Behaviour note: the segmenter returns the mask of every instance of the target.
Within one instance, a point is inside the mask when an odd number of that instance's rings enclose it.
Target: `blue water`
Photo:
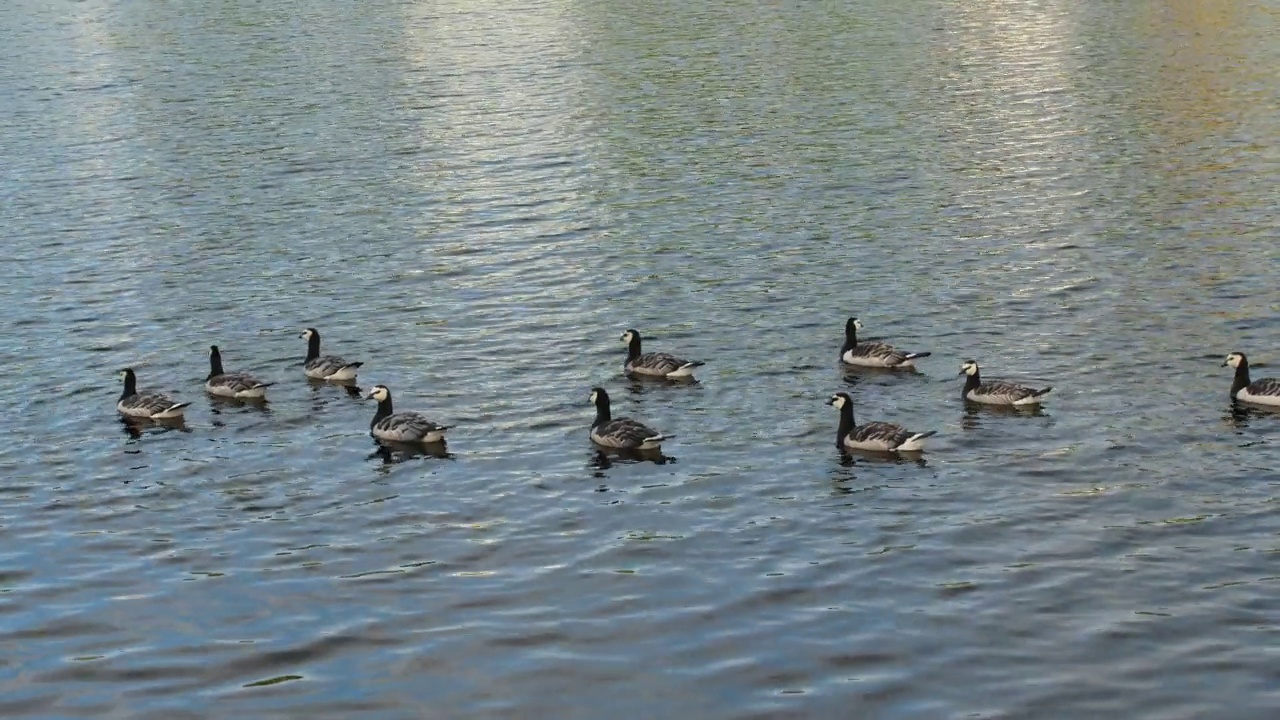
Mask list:
[[[1277,415],[1232,413],[1225,353],[1247,351],[1261,376],[1277,361],[1280,48],[1276,3],[891,3],[779,5],[572,2],[158,3],[89,0],[69,6],[19,2],[0,8],[0,205],[10,262],[3,264],[0,425],[0,714],[7,718],[404,717],[1273,718],[1277,707]],[[326,350],[364,361],[359,386],[389,385],[398,406],[453,424],[447,457],[379,453],[367,434],[374,404],[301,376],[302,328],[320,327]],[[825,401],[840,389],[854,395],[858,416],[939,431],[920,463],[841,458],[834,445],[837,416]],[[587,439],[592,385],[609,388],[617,411],[673,434],[663,463],[602,460]],[[1056,387],[1038,416],[966,411],[960,400],[959,361],[973,356],[988,375]],[[848,315],[877,337],[932,354],[914,375],[846,374],[835,361]],[[192,403],[184,428],[131,433],[116,417],[117,370]],[[697,386],[634,383],[620,376],[625,328],[642,330],[647,347],[707,361]],[[221,346],[226,366],[274,381],[266,408],[213,402],[202,393],[209,344]]]

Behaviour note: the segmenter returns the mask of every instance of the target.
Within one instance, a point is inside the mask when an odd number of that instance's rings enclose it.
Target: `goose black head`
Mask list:
[[[1229,366],[1233,368],[1239,368],[1242,364],[1247,366],[1248,362],[1246,356],[1242,353],[1238,352],[1229,353],[1221,366]]]
[[[598,406],[602,404],[608,404],[609,398],[607,391],[600,387],[593,387],[590,393],[590,401]]]
[[[839,409],[842,409],[852,403],[851,395],[842,391],[831,396],[827,403]]]
[[[210,379],[216,376],[224,374],[220,352],[217,345],[210,345],[210,373],[208,377]]]
[[[384,401],[390,397],[389,389],[383,385],[375,385],[364,398],[366,399],[374,399],[380,402]]]
[[[855,335],[857,331],[862,329],[863,325],[857,317],[849,317],[846,322],[845,331],[846,335],[849,336]]]
[[[978,364],[973,359],[963,361],[960,366],[960,370],[958,374],[972,376],[979,372]]]
[[[632,329],[627,329],[621,336],[621,341],[626,344],[630,344],[636,340],[640,339],[640,334],[638,330]]]
[[[133,368],[124,368],[119,371],[118,375],[123,381],[123,391],[121,397],[123,398],[136,393],[136,377]]]
[[[309,340],[313,337],[318,337],[319,335],[318,331],[314,328],[306,328],[300,336],[303,339]]]

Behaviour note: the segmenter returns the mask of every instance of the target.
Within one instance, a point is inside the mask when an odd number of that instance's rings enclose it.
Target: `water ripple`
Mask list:
[[[403,717],[429,705],[442,716],[597,717],[621,697],[647,698],[624,714],[712,717],[955,717],[1268,717],[1277,699],[1272,653],[1277,429],[1270,413],[1233,411],[1221,356],[1244,349],[1266,370],[1276,322],[1274,191],[1278,169],[1276,13],[1259,4],[931,3],[918,14],[881,2],[855,8],[527,2],[220,5],[192,9],[90,0],[66,12],[26,5],[0,10],[13,61],[0,69],[1,186],[10,256],[0,289],[9,311],[0,358],[6,368],[0,569],[0,713],[7,717]],[[367,434],[374,409],[358,392],[303,379],[301,329],[320,326],[327,350],[365,361],[358,386],[391,385],[398,405],[457,424],[445,453],[378,450]],[[841,457],[833,446],[837,417],[823,402],[836,389],[854,393],[860,414],[940,431],[920,463]],[[603,457],[587,441],[592,385],[610,388],[618,409],[675,435],[658,463]],[[859,315],[873,336],[932,353],[915,376],[843,372],[834,358],[845,317]],[[957,364],[976,356],[987,374],[1056,387],[1042,413],[964,409]],[[620,376],[625,328],[641,328],[648,347],[708,361],[695,386],[630,381]],[[182,427],[135,427],[114,417],[118,369],[193,404]],[[213,342],[239,367],[275,382],[265,408],[211,400],[201,390]]]

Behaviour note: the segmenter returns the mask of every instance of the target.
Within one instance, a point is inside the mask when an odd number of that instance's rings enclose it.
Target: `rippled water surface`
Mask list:
[[[0,197],[4,231],[0,483],[0,716],[24,717],[1019,718],[1274,718],[1280,709],[1279,415],[1232,413],[1227,351],[1279,364],[1280,7],[1275,0],[805,3],[537,1],[15,2],[0,7]],[[365,361],[359,385],[388,384],[398,404],[454,424],[447,457],[378,453],[367,432],[374,407],[339,387],[308,384],[300,369],[303,327],[321,327],[327,350]],[[939,430],[922,463],[840,458],[828,396],[851,391],[860,416]],[[662,463],[600,458],[587,440],[590,386],[608,387],[617,408],[674,435]],[[970,356],[992,374],[1056,387],[1040,415],[965,411],[957,364]],[[874,335],[932,354],[914,375],[844,374],[835,362],[843,321],[856,314]],[[192,402],[185,428],[131,432],[115,417],[118,369]],[[634,383],[620,376],[625,328],[644,331],[650,347],[707,361],[697,386]],[[275,381],[266,408],[212,403],[201,390],[212,342],[229,366]]]

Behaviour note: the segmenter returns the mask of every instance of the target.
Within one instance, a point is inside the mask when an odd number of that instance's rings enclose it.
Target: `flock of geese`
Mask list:
[[[828,402],[840,411],[836,445],[842,449],[886,453],[912,453],[924,450],[924,441],[937,431],[912,432],[902,425],[886,422],[855,423],[852,396],[839,391]],[[427,445],[443,443],[447,432],[452,426],[440,424],[417,412],[395,412],[389,388],[375,384],[365,397],[379,402],[369,427],[374,439],[389,443]],[[608,391],[595,386],[589,396],[597,411],[588,435],[601,448],[622,451],[657,451],[669,437],[632,418],[612,416]],[[966,376],[961,395],[965,402],[1013,408],[1038,408],[1052,387],[1034,388],[1011,382],[982,380],[978,363],[972,359],[961,362],[959,374]],[[839,360],[847,366],[896,370],[915,370],[915,360],[931,356],[930,352],[903,352],[887,342],[858,342],[857,334],[863,324],[853,316],[845,324],[845,340],[839,352]],[[627,376],[694,382],[694,372],[706,363],[660,352],[643,353],[641,334],[630,328],[620,338],[629,347],[623,368]],[[164,393],[138,390],[134,369],[122,369],[123,389],[116,410],[127,419],[150,421],[181,420],[190,402],[178,402]],[[210,346],[210,370],[204,390],[212,396],[250,401],[265,401],[267,388],[275,383],[264,382],[248,373],[225,373],[218,346]],[[307,328],[300,337],[309,341],[302,372],[313,380],[348,384],[354,382],[363,363],[320,353],[321,334],[314,328]],[[1280,380],[1267,378],[1251,381],[1248,360],[1243,353],[1231,352],[1222,364],[1235,369],[1229,397],[1234,401],[1267,406],[1280,406]]]
[[[441,425],[416,412],[394,412],[390,390],[384,384],[372,387],[366,398],[378,400],[378,406],[370,426],[371,434],[380,441],[411,444],[430,444],[443,442],[445,433],[451,426]],[[182,419],[190,402],[177,402],[171,397],[160,392],[138,390],[136,375],[132,367],[121,370],[124,386],[116,408],[125,418],[156,421]],[[216,397],[265,402],[267,388],[275,383],[264,382],[248,373],[225,373],[218,345],[210,346],[210,370],[205,383],[205,392]],[[318,329],[308,327],[300,337],[308,341],[308,349],[303,364],[303,372],[309,379],[350,384],[355,381],[363,362],[347,360],[339,356],[320,354],[321,338]]]

